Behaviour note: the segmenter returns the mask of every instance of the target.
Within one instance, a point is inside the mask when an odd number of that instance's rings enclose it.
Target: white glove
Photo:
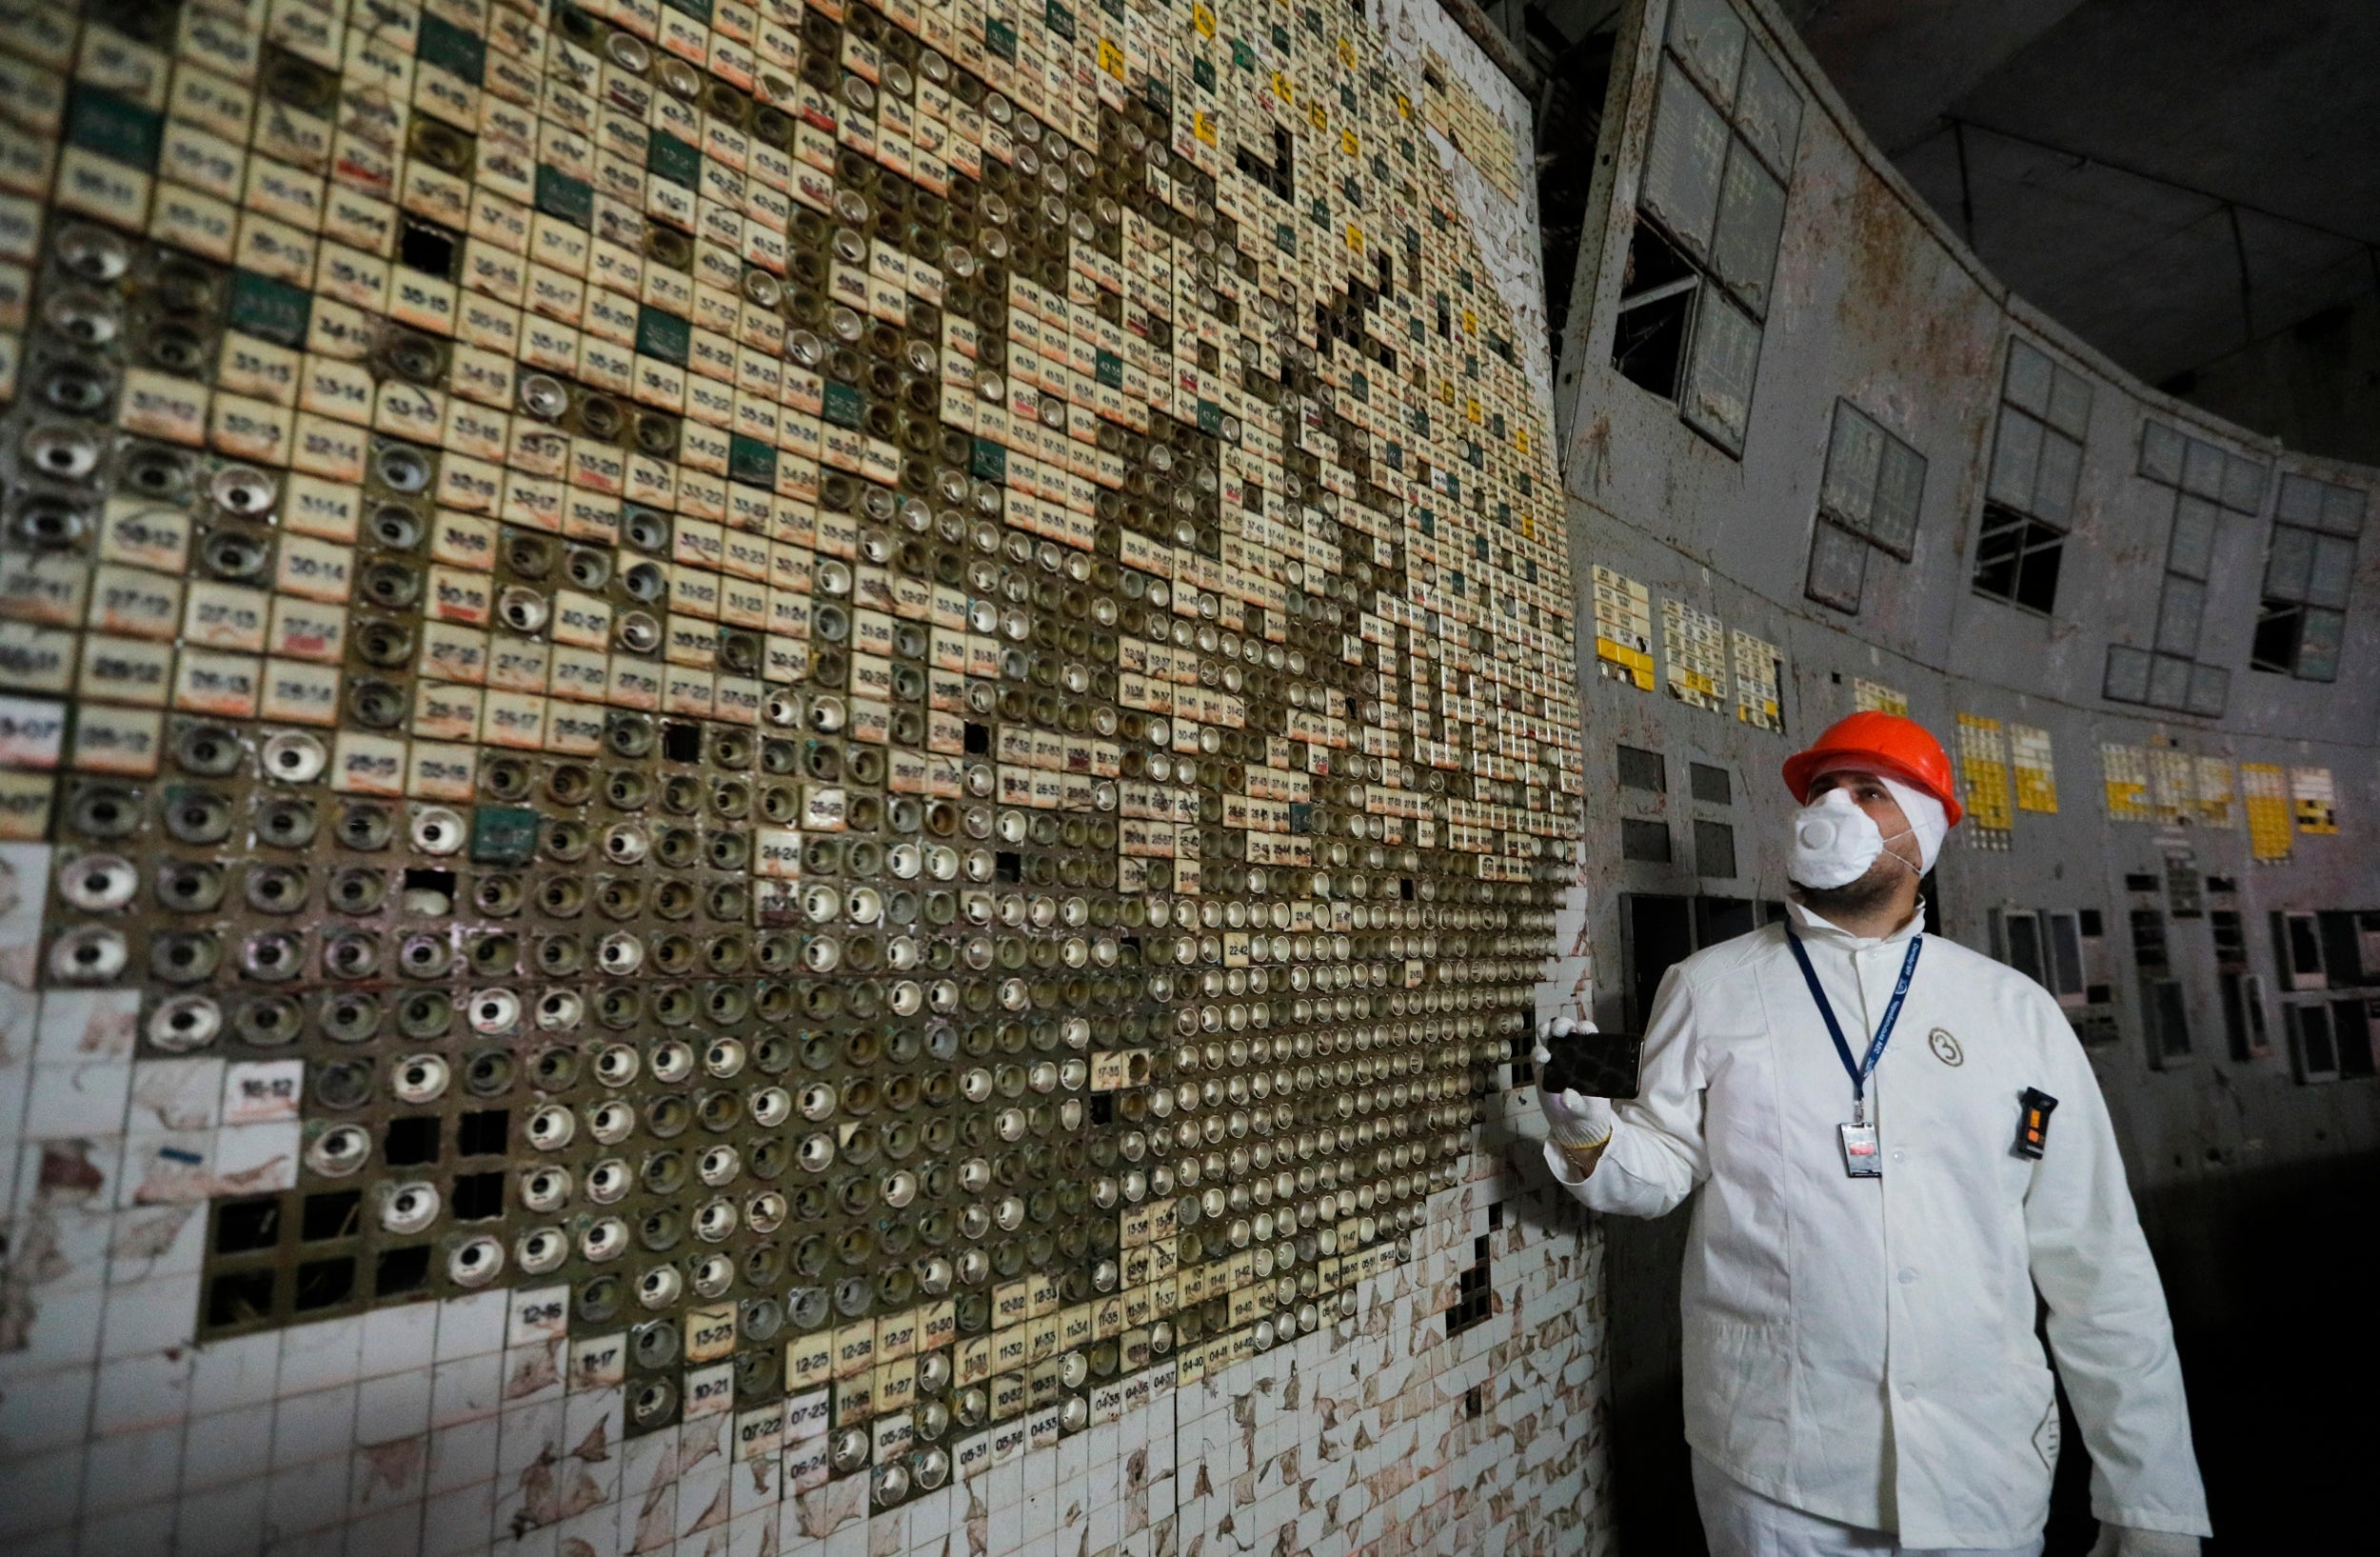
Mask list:
[[[1609,1100],[1568,1089],[1556,1093],[1538,1086],[1541,1109],[1547,1121],[1551,1139],[1557,1148],[1581,1149],[1600,1145],[1610,1139],[1615,1116]],[[1592,1023],[1563,1018],[1555,1020],[1549,1030],[1552,1036],[1560,1037],[1597,1030]],[[1551,1061],[1551,1053],[1540,1042],[1532,1054],[1540,1070]]]
[[[2201,1537],[2119,1527],[2102,1522],[2097,1542],[2089,1557],[2201,1557]]]

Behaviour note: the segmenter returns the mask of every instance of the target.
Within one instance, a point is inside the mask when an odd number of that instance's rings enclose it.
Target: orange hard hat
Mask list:
[[[1827,772],[1856,769],[1894,778],[1930,795],[1942,804],[1949,823],[1954,827],[1962,818],[1949,756],[1933,735],[1914,720],[1876,711],[1857,711],[1826,729],[1809,749],[1785,760],[1782,775],[1795,799],[1806,804],[1811,784]]]

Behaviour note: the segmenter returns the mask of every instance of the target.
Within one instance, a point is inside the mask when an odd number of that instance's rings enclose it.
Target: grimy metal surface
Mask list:
[[[121,1202],[210,1208],[195,1333],[208,1341],[510,1285],[517,1326],[564,1336],[572,1387],[625,1387],[629,1434],[726,1411],[830,1423],[815,1467],[891,1505],[951,1475],[945,1434],[1047,1411],[1061,1433],[1113,1416],[1128,1376],[1162,1359],[1181,1383],[1331,1321],[1406,1245],[1430,1192],[1459,1181],[1477,1100],[1525,1028],[1579,805],[1569,580],[1547,421],[1399,70],[1363,28],[1310,9],[822,4],[97,4],[0,13],[1,809],[15,883],[10,975],[40,1031],[133,1063]]]

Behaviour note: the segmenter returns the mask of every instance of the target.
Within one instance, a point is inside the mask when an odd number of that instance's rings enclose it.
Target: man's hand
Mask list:
[[[2139,1529],[2102,1523],[2098,1541],[2089,1557],[2200,1557],[2201,1542],[2199,1537]]]
[[[1573,1088],[1556,1092],[1539,1086],[1540,1106],[1547,1121],[1552,1142],[1583,1171],[1592,1169],[1594,1155],[1611,1137],[1614,1115],[1608,1099],[1584,1095]],[[1549,1029],[1554,1037],[1567,1037],[1577,1032],[1596,1030],[1591,1024],[1558,1018]],[[1541,1041],[1532,1053],[1541,1076],[1552,1056]]]

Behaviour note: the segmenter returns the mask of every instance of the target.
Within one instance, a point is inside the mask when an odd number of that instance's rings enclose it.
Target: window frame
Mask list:
[[[1670,394],[1687,426],[1739,461],[1748,433],[1783,230],[1791,210],[1794,173],[1807,105],[1792,78],[1728,0],[1676,0],[1670,9],[1654,74],[1650,113],[1633,215],[1676,252],[1690,272],[1619,297],[1619,315],[1659,304],[1684,310]]]
[[[2040,344],[2012,330],[2005,358],[1970,583],[1973,593],[2044,618],[2053,617],[2065,543],[2071,536],[2079,501],[2091,415],[2096,401],[2096,386]],[[2008,557],[1986,556],[1987,544],[2011,535],[2016,538]],[[2046,565],[2050,573],[2046,590],[2027,589],[2027,572]],[[2011,565],[2005,587],[1987,581],[1987,570],[2006,559]],[[2044,480],[2057,480],[2064,491],[2050,502],[2043,502]]]
[[[2294,471],[2282,473],[2258,586],[2258,612],[2249,669],[2319,684],[2336,682],[2362,530],[2369,517],[2370,491]],[[2317,592],[2314,569],[2325,556],[2339,557],[2343,551],[2338,590]],[[2285,546],[2303,546],[2305,580],[2276,588],[2275,568],[2295,570],[2284,551]],[[2306,653],[2316,621],[2326,625],[2328,640],[2310,670]],[[2277,629],[2286,636],[2286,647],[2276,653],[2268,648],[2268,635]]]

